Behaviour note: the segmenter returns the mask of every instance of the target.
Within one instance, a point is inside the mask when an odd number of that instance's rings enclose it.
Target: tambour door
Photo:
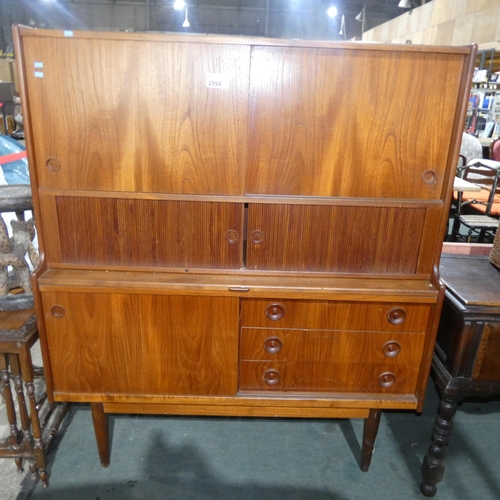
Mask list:
[[[55,392],[69,394],[110,394],[199,395],[235,395],[237,388],[238,341],[238,298],[208,297],[51,292],[42,294],[45,327]]]
[[[46,254],[49,265],[68,264],[75,266],[158,267],[176,268],[239,269],[243,266],[243,204],[231,203],[93,197],[41,195],[41,201],[43,230],[46,237]]]
[[[431,208],[423,206],[373,206],[337,205],[249,204],[248,216],[247,268],[253,270],[388,274],[396,275],[430,273],[432,269],[433,253],[439,234],[438,227],[441,207],[436,205]]]
[[[161,41],[143,36],[141,40],[120,38],[97,33],[88,34],[75,32],[66,38],[61,31],[45,31],[41,33],[25,31],[22,38],[24,66],[39,183],[40,187],[87,190],[215,194],[243,194],[248,97],[249,47],[243,45],[199,43],[193,38],[177,41]]]
[[[251,57],[249,135],[249,166],[247,172],[246,193],[263,194],[386,198],[439,199],[441,195],[456,113],[465,98],[459,91],[466,55],[457,53],[440,53],[433,49],[415,51],[395,47],[390,51],[364,47],[360,44],[355,48],[253,47]]]

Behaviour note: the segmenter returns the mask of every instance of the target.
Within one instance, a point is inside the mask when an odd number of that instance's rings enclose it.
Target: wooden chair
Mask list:
[[[492,211],[496,203],[500,203],[500,189],[499,182],[500,168],[487,165],[485,161],[476,161],[472,160],[468,165],[459,169],[459,176],[466,180],[475,184],[481,187],[481,191],[475,194],[472,198],[463,196],[459,193],[457,205],[457,212],[455,216],[458,222],[456,230],[458,235],[461,224],[468,228],[468,233],[466,237],[467,242],[471,241],[473,233],[478,235],[478,242],[483,242],[486,235],[494,236],[499,224],[498,215]]]

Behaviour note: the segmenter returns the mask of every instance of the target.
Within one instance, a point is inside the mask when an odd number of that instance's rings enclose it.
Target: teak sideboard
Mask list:
[[[422,409],[443,297],[438,268],[476,51],[476,47],[453,48],[166,34],[132,34],[37,30],[18,26],[13,29],[19,66],[28,154],[42,261],[34,276],[35,297],[48,389],[54,401],[90,402],[102,465],[109,464],[107,413],[133,413],[278,417],[365,418],[361,468],[368,469],[382,409]]]

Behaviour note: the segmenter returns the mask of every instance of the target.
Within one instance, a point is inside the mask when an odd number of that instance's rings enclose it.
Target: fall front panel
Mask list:
[[[59,232],[62,263],[86,265],[166,267],[182,268],[237,269],[242,267],[243,204],[231,203],[199,202],[56,196],[55,203]]]
[[[238,344],[238,298],[113,294],[59,293],[42,293],[45,326],[55,391],[63,393],[212,395],[235,395],[237,384]]]

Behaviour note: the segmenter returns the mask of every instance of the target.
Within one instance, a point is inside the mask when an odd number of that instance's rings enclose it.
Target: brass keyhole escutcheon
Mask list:
[[[56,305],[52,307],[51,311],[52,315],[56,318],[62,318],[65,314],[65,309],[62,307],[58,305]]]
[[[406,316],[406,313],[404,309],[400,308],[394,308],[388,312],[387,317],[388,320],[391,324],[396,325],[402,324],[405,320]]]
[[[264,372],[263,377],[264,382],[268,385],[275,385],[279,383],[281,379],[281,375],[279,371],[275,369],[269,369]]]
[[[282,348],[282,342],[276,337],[270,337],[264,341],[264,348],[268,353],[273,354],[278,353]]]
[[[285,313],[284,309],[281,305],[277,304],[270,304],[266,309],[266,317],[272,321],[276,321],[282,318],[284,318],[283,317]]]

